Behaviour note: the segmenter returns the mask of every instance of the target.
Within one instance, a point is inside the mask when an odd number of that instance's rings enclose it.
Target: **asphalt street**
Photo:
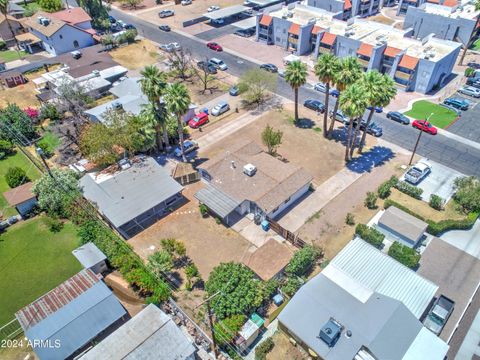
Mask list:
[[[229,67],[228,72],[235,76],[240,76],[246,71],[259,65],[225,51],[220,53],[209,50],[201,40],[185,36],[174,31],[166,33],[158,30],[157,26],[141,19],[113,9],[109,13],[116,18],[132,24],[137,27],[139,34],[157,43],[179,42],[184,48],[189,49],[194,57],[198,59],[217,57],[222,59]],[[480,150],[476,148],[440,134],[434,135],[424,134],[417,150],[418,154],[443,164],[465,174],[480,176]],[[383,129],[383,139],[408,150],[412,150],[418,135],[418,130],[414,129],[408,125],[403,125],[387,119],[384,114],[375,114],[374,119]],[[324,95],[310,88],[302,87],[299,93],[299,100],[303,103],[304,99],[315,98],[324,101]],[[293,95],[291,88],[280,77],[276,92],[280,96],[292,99]],[[221,44],[227,47],[229,44]]]

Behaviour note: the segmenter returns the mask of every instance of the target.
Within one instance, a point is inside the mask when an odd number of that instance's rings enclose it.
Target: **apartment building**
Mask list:
[[[307,5],[313,7],[336,13],[341,12],[344,20],[355,16],[364,17],[370,16],[378,13],[381,8],[385,6],[392,6],[395,4],[395,0],[324,0],[307,0]]]
[[[457,0],[399,0],[397,11],[397,15],[406,15],[407,12],[410,7],[415,8],[421,7],[423,4],[428,3],[441,5],[447,7],[454,8],[456,7],[461,3]]]
[[[436,38],[431,34],[420,40],[411,37],[412,31],[401,30],[379,23],[356,18],[346,22],[339,19],[341,16],[314,8],[302,5],[291,8],[284,7],[267,15],[257,15],[257,41],[280,46],[297,55],[305,55],[311,53],[314,58],[324,53],[332,53],[341,58],[352,56],[357,56],[365,71],[375,69],[392,77],[400,89],[425,93],[442,86],[447,82],[451,75],[461,44]]]

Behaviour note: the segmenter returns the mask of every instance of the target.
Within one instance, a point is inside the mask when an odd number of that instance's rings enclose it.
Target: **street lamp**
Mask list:
[[[423,132],[423,130],[421,129],[419,129],[419,134],[416,141],[411,157],[409,162],[408,166],[411,166],[412,162],[416,152],[421,136]],[[432,112],[427,118],[425,121],[426,122],[428,122],[432,115],[433,117],[434,113]]]

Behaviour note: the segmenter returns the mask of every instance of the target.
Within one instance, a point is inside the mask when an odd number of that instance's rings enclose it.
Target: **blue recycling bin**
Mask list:
[[[203,108],[202,111],[203,112],[207,114],[208,116],[209,112],[209,109],[207,108]]]
[[[268,231],[270,227],[270,225],[268,221],[267,220],[263,220],[261,223],[261,226],[264,231]]]

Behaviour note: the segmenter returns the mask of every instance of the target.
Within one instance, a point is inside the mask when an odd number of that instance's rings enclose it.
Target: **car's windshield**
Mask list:
[[[429,319],[435,323],[439,325],[443,325],[443,319],[436,315],[437,314],[432,313],[430,314],[429,315]]]

